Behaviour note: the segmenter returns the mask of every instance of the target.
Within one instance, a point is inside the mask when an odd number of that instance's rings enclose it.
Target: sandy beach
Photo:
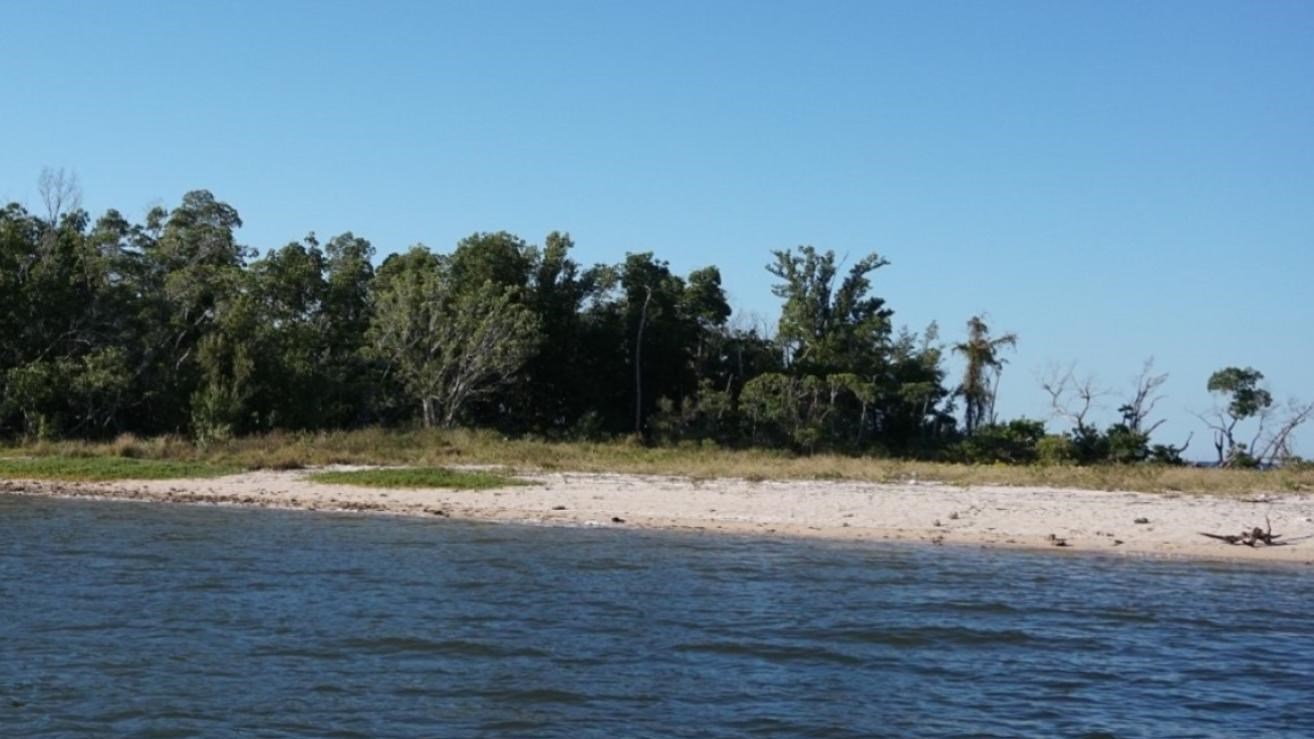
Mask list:
[[[308,471],[258,471],[210,479],[92,483],[0,481],[0,492],[55,496],[446,517],[468,520],[539,524],[671,529],[761,535],[813,537],[860,541],[899,540],[951,545],[1034,548],[1069,552],[1314,564],[1314,496],[1276,493],[1241,497],[1204,496],[1024,487],[958,487],[927,483],[879,484],[837,481],[782,481],[710,480],[617,474],[563,473],[522,475],[532,485],[479,491],[432,489],[384,489],[320,484],[307,479]],[[1270,523],[1282,546],[1238,546],[1201,536],[1201,532],[1234,534]]]

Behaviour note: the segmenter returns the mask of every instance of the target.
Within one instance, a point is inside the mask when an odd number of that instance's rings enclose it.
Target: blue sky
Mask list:
[[[573,233],[580,262],[617,262],[628,251],[654,251],[680,271],[716,263],[738,311],[774,324],[778,306],[764,268],[771,250],[807,243],[851,257],[876,250],[892,261],[874,280],[900,321],[919,328],[936,319],[948,340],[959,339],[968,316],[987,311],[993,325],[1021,337],[1001,385],[1000,412],[1046,418],[1048,405],[1035,377],[1050,363],[1072,363],[1120,392],[1150,354],[1170,376],[1161,441],[1177,441],[1196,430],[1190,457],[1211,451],[1193,411],[1210,407],[1205,378],[1224,364],[1252,365],[1266,373],[1277,397],[1314,395],[1314,13],[1310,2],[880,3],[661,2],[111,3],[9,1],[0,5],[0,200],[36,203],[36,177],[44,165],[76,170],[92,213],[114,206],[132,218],[202,187],[235,205],[244,218],[243,241],[264,250],[304,236],[353,230],[386,254],[419,241],[444,250],[472,231],[506,229],[535,242],[554,228]],[[1314,457],[1314,430],[1305,431],[1298,450]]]

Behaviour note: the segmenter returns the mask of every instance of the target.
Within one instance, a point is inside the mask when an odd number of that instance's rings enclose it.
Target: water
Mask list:
[[[1314,736],[1314,573],[1298,568],[1260,568],[906,546],[847,545],[605,530],[481,525],[415,519],[0,497],[0,736],[512,737],[1221,736]]]

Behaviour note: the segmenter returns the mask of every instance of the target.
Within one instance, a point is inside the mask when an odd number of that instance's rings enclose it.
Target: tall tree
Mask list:
[[[89,233],[87,213],[53,206],[47,219],[37,218],[14,204],[0,212],[0,336],[0,430],[12,419],[29,435],[45,437],[64,434],[101,435],[112,430],[119,410],[132,395],[131,353],[138,344],[128,330],[136,293],[123,285],[121,255],[105,246],[100,224]]]
[[[955,424],[950,403],[951,391],[944,386],[943,348],[939,341],[939,327],[933,322],[920,334],[903,328],[891,344],[888,362],[888,372],[876,385],[879,395],[875,403],[877,411],[873,420],[879,424],[875,429],[879,441],[892,452],[903,454],[927,454],[952,434]]]
[[[776,335],[789,365],[804,373],[851,372],[868,375],[878,370],[892,329],[890,321],[892,314],[882,298],[869,295],[871,273],[889,263],[875,252],[859,259],[836,286],[838,268],[834,251],[818,252],[813,246],[801,246],[796,250],[773,251],[774,261],[766,269],[780,281],[772,287],[774,295],[785,299]]]
[[[499,288],[489,280],[478,286],[455,286],[449,261],[435,256],[422,247],[415,247],[407,254],[386,260],[375,281],[373,318],[369,332],[376,351],[395,368],[407,390],[420,403],[425,426],[454,426],[471,402],[488,395],[511,380],[531,354],[538,337],[538,322],[531,312],[517,301],[514,288]]]
[[[989,327],[980,316],[973,316],[968,322],[968,340],[953,346],[955,352],[964,356],[966,365],[958,393],[964,399],[965,413],[965,433],[970,435],[981,425],[991,422],[996,395],[998,378],[1005,360],[999,357],[1000,349],[1016,347],[1017,336],[1011,332],[998,337],[991,337]]]
[[[1199,416],[1214,433],[1214,443],[1220,466],[1271,466],[1283,463],[1292,456],[1291,437],[1294,431],[1314,417],[1314,402],[1302,403],[1294,399],[1289,401],[1284,412],[1275,406],[1272,394],[1263,384],[1264,374],[1252,368],[1227,367],[1212,373],[1206,388],[1226,400],[1224,408],[1215,408],[1209,416]],[[1239,424],[1252,418],[1257,420],[1254,433],[1249,443],[1237,441],[1236,432]]]
[[[171,211],[156,207],[149,214],[138,238],[144,270],[138,276],[138,288],[148,299],[143,309],[151,313],[144,323],[147,354],[142,361],[147,368],[143,382],[148,390],[142,399],[144,412],[155,421],[157,430],[180,431],[206,419],[193,417],[191,404],[202,383],[204,373],[215,382],[217,367],[201,368],[199,350],[206,336],[216,329],[227,310],[246,310],[239,303],[246,278],[243,270],[254,251],[238,243],[235,232],[243,224],[236,210],[204,190],[186,193],[179,207]]]
[[[540,432],[559,433],[566,431],[589,411],[594,386],[606,380],[595,376],[599,369],[590,365],[599,358],[591,356],[590,347],[603,347],[602,343],[589,341],[594,328],[585,318],[585,306],[605,291],[602,268],[582,269],[569,255],[575,245],[568,233],[552,232],[547,235],[541,249],[530,249],[527,304],[539,319],[542,335],[537,351],[526,366],[526,381],[511,388],[508,399],[515,411],[511,418],[501,417],[502,424],[512,421],[520,429],[530,428]],[[592,382],[580,383],[580,376],[594,377]],[[613,346],[609,353],[617,354]]]
[[[368,357],[366,336],[371,316],[370,287],[375,275],[372,259],[376,251],[368,240],[347,232],[328,240],[325,249],[325,287],[322,326],[326,343],[324,350],[326,357],[323,409],[325,423],[334,428],[360,424],[374,419],[377,401],[383,392],[376,363]]]
[[[1263,373],[1251,367],[1241,368],[1232,366],[1218,370],[1209,377],[1206,387],[1209,392],[1222,397],[1227,403],[1221,408],[1214,408],[1211,418],[1203,418],[1214,434],[1214,444],[1217,454],[1217,460],[1220,465],[1251,465],[1254,461],[1247,444],[1236,441],[1235,434],[1238,424],[1247,419],[1264,414],[1273,404],[1272,394],[1260,384],[1264,378]]]

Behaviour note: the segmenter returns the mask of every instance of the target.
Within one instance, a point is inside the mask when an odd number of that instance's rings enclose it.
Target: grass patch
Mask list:
[[[216,442],[202,448],[177,435],[142,439],[128,434],[109,442],[39,442],[0,451],[0,457],[7,454],[35,457],[119,458],[208,464],[247,469],[287,469],[340,464],[424,468],[474,464],[496,465],[519,471],[609,472],[666,475],[707,479],[740,478],[751,480],[847,480],[877,482],[933,481],[957,485],[1041,486],[1084,489],[1238,495],[1272,492],[1314,492],[1314,468],[1307,467],[1262,471],[1140,465],[1064,466],[965,465],[823,454],[806,456],[771,450],[734,450],[705,446],[647,447],[627,441],[561,442],[530,438],[507,438],[487,430],[370,429],[308,433],[277,432]]]
[[[329,471],[314,473],[309,478],[315,482],[386,488],[444,488],[478,490],[529,484],[503,474],[478,471],[459,471],[436,467],[394,468],[345,471]]]
[[[118,457],[80,457],[46,456],[30,458],[0,458],[0,478],[66,481],[86,481],[151,480],[212,477],[239,472],[242,468],[232,465],[222,465],[193,461],[144,460]]]

